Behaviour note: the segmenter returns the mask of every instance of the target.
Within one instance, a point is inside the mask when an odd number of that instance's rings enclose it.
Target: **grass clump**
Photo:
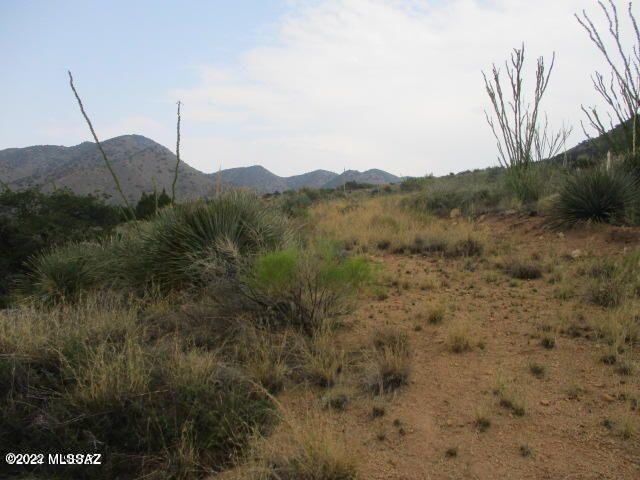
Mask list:
[[[346,361],[344,352],[335,345],[335,340],[331,333],[328,329],[324,328],[316,331],[310,338],[305,340],[301,356],[302,370],[304,375],[311,383],[324,388],[331,387],[337,384],[345,366]]]
[[[498,397],[498,401],[500,406],[509,410],[516,416],[520,417],[525,415],[526,409],[526,404],[524,394],[521,388],[517,387],[513,382],[508,382],[503,379],[499,378],[497,385],[494,390],[494,392]]]
[[[98,478],[130,478],[167,472],[174,477],[197,476],[229,465],[232,455],[245,449],[254,431],[266,431],[274,420],[272,401],[239,370],[224,363],[213,353],[194,349],[186,351],[171,342],[159,344],[149,341],[145,326],[139,323],[139,310],[106,297],[97,299],[85,299],[72,306],[62,305],[54,310],[43,310],[27,307],[0,313],[0,413],[0,443],[13,446],[18,451],[54,451],[101,452],[105,463],[93,473]],[[87,473],[82,466],[68,466],[62,475],[67,478],[77,478]],[[61,475],[54,467],[39,466],[38,474]]]
[[[529,372],[535,377],[539,379],[541,379],[545,377],[547,369],[545,365],[535,362],[530,362],[528,366]]]
[[[358,468],[353,449],[347,448],[344,442],[337,438],[330,430],[326,424],[314,415],[310,420],[300,423],[289,421],[286,430],[263,440],[257,454],[256,468],[252,468],[248,477],[257,480],[356,480],[358,476]]]
[[[387,327],[374,332],[372,340],[373,350],[366,355],[367,359],[364,368],[364,385],[368,390],[378,393],[390,392],[408,383],[410,371],[410,352],[407,335],[394,327]]]
[[[537,279],[542,277],[542,268],[536,263],[519,258],[511,258],[504,262],[501,267],[502,267],[503,271],[513,278],[523,280],[530,280]]]
[[[450,325],[445,342],[448,350],[453,353],[462,353],[470,351],[473,349],[473,341],[471,329],[466,322],[458,321]]]

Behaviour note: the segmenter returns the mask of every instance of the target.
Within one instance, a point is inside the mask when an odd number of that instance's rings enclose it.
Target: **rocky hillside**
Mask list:
[[[70,147],[48,145],[0,150],[0,180],[15,189],[37,186],[47,191],[57,188],[69,188],[76,193],[103,196],[114,202],[120,201],[112,179],[95,144],[89,141],[76,146]],[[181,162],[177,193],[178,199],[190,199],[209,195],[214,192],[220,175],[222,187],[247,188],[263,193],[303,188],[337,188],[350,181],[359,183],[380,184],[400,182],[399,178],[381,170],[369,170],[365,172],[350,170],[340,175],[326,170],[318,170],[290,177],[281,177],[258,165],[247,167],[232,168],[211,174],[201,172]],[[170,150],[148,138],[138,135],[125,135],[104,141],[103,146],[113,164],[116,173],[128,198],[136,202],[142,192],[152,192],[155,188],[170,191],[176,161],[176,157]]]
[[[51,146],[38,146],[23,148],[13,148],[0,151],[0,178],[12,188],[17,189],[33,186],[38,186],[46,190],[66,187],[77,193],[104,196],[114,202],[120,201],[111,177],[95,144],[91,142],[85,142],[79,145],[71,147]],[[122,185],[125,194],[132,201],[137,201],[143,191],[152,192],[155,184],[159,190],[166,189],[169,193],[173,179],[176,157],[171,151],[159,144],[145,137],[137,135],[126,135],[103,141],[103,146]],[[206,195],[212,192],[213,186],[210,178],[205,174],[181,162],[177,194],[178,198],[187,199]]]

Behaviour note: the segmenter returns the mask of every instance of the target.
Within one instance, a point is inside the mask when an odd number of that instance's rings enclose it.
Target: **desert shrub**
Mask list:
[[[539,168],[535,165],[529,166],[516,166],[506,169],[505,174],[505,182],[507,189],[513,193],[519,201],[526,205],[537,202],[541,195],[542,191],[542,183]]]
[[[137,219],[148,219],[156,215],[161,208],[171,204],[171,199],[164,188],[160,194],[155,191],[148,194],[143,192],[135,208],[135,214]]]
[[[254,195],[243,192],[234,191],[216,197],[208,202],[196,202],[164,210],[144,229],[140,230],[140,250],[130,264],[130,277],[172,288],[187,285],[197,280],[197,273],[192,266],[202,259],[212,262],[251,255],[262,251],[280,248],[291,240],[292,232],[288,222],[281,214],[261,202]]]
[[[82,293],[90,289],[96,283],[100,259],[104,252],[99,243],[71,243],[42,252],[29,260],[30,271],[19,283],[18,289],[21,294],[33,297],[48,303],[58,303],[64,301],[73,301]]]
[[[229,192],[208,202],[201,201],[164,209],[150,221],[137,222],[119,236],[106,240],[95,246],[85,244],[51,249],[31,263],[31,272],[32,290],[48,295],[50,277],[61,277],[53,285],[60,285],[60,296],[69,297],[67,288],[108,287],[130,290],[142,293],[152,285],[164,291],[200,286],[214,279],[218,281],[238,268],[238,264],[263,251],[283,248],[293,239],[293,231],[285,217],[250,194],[242,192]],[[90,265],[92,283],[84,281]],[[83,281],[75,281],[76,275]]]
[[[557,225],[572,225],[586,221],[610,223],[623,223],[629,220],[640,195],[640,188],[636,178],[618,169],[595,168],[590,170],[581,170],[568,177],[560,190],[559,195],[552,210],[553,222]]]
[[[17,191],[4,190],[0,192],[0,255],[0,308],[6,300],[7,295],[17,278],[28,270],[26,263],[28,259],[37,255],[42,251],[67,242],[79,242],[96,240],[110,233],[117,225],[125,220],[119,208],[105,204],[102,200],[92,196],[76,195],[67,190],[57,190],[50,194],[34,189]]]
[[[463,188],[457,188],[435,187],[408,197],[403,201],[403,205],[408,208],[420,212],[428,212],[443,217],[449,217],[452,210],[458,209],[462,215],[477,215],[488,212],[495,209],[504,197],[504,192],[494,187],[476,188],[471,187]]]
[[[342,257],[334,245],[322,243],[303,250],[295,249],[270,252],[260,255],[254,262],[244,280],[248,288],[248,296],[258,304],[266,306],[291,323],[311,330],[318,327],[322,319],[345,312],[348,308],[348,298],[370,280],[372,275],[371,265],[362,257]]]
[[[465,237],[451,243],[445,251],[445,256],[450,257],[468,257],[481,256],[484,250],[484,245],[480,240],[470,235]]]
[[[38,475],[66,478],[129,478],[162,473],[164,478],[194,477],[229,465],[234,455],[246,447],[255,431],[265,431],[274,419],[272,403],[266,395],[239,371],[222,363],[214,354],[195,350],[188,351],[149,343],[135,309],[106,299],[98,301],[88,301],[47,311],[30,308],[22,308],[0,313],[0,342],[3,354],[0,358],[0,445],[10,445],[17,451],[31,451],[103,453],[103,466],[89,471],[83,466],[68,466],[62,471],[54,466],[38,466]],[[25,467],[7,473],[25,475]]]

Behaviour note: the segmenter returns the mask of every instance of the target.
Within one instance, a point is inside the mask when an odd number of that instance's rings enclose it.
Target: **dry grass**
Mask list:
[[[345,366],[346,359],[345,352],[336,346],[334,334],[330,329],[322,328],[315,332],[310,338],[305,341],[301,354],[302,371],[307,379],[314,384],[323,387],[330,387],[337,384]]]
[[[336,200],[315,205],[310,211],[314,233],[319,236],[332,238],[359,251],[370,251],[375,250],[399,253],[445,254],[452,257],[463,256],[474,256],[482,253],[485,233],[474,228],[473,224],[462,221],[455,224],[426,216],[421,216],[405,209],[400,205],[401,197],[362,198],[357,200],[358,208],[347,208],[348,200]]]
[[[256,447],[253,460],[242,478],[256,480],[355,480],[358,476],[358,469],[355,451],[347,446],[342,440],[336,437],[331,428],[319,415],[309,412],[303,422],[285,419],[285,427],[270,437],[260,440]]]
[[[473,339],[474,337],[473,330],[469,322],[465,320],[455,320],[449,327],[447,331],[445,343],[449,351],[453,353],[462,353],[470,351],[473,349]]]
[[[377,393],[389,392],[407,384],[410,373],[410,352],[407,334],[393,327],[388,326],[374,332],[372,339],[373,349],[365,352],[364,376],[363,381],[365,388],[370,391]]]

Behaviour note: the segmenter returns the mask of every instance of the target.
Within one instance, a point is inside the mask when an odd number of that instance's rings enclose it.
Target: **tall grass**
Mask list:
[[[186,351],[171,343],[149,341],[148,326],[139,323],[139,311],[103,295],[47,311],[30,307],[0,312],[0,432],[0,444],[9,445],[17,451],[82,452],[98,452],[103,454],[103,466],[91,471],[91,478],[130,478],[161,473],[168,478],[194,477],[223,468],[244,448],[255,431],[265,431],[273,420],[271,400],[240,371],[227,365],[213,353],[194,349]],[[72,478],[88,475],[86,466],[69,466],[62,471],[54,466],[40,466],[40,474]]]

